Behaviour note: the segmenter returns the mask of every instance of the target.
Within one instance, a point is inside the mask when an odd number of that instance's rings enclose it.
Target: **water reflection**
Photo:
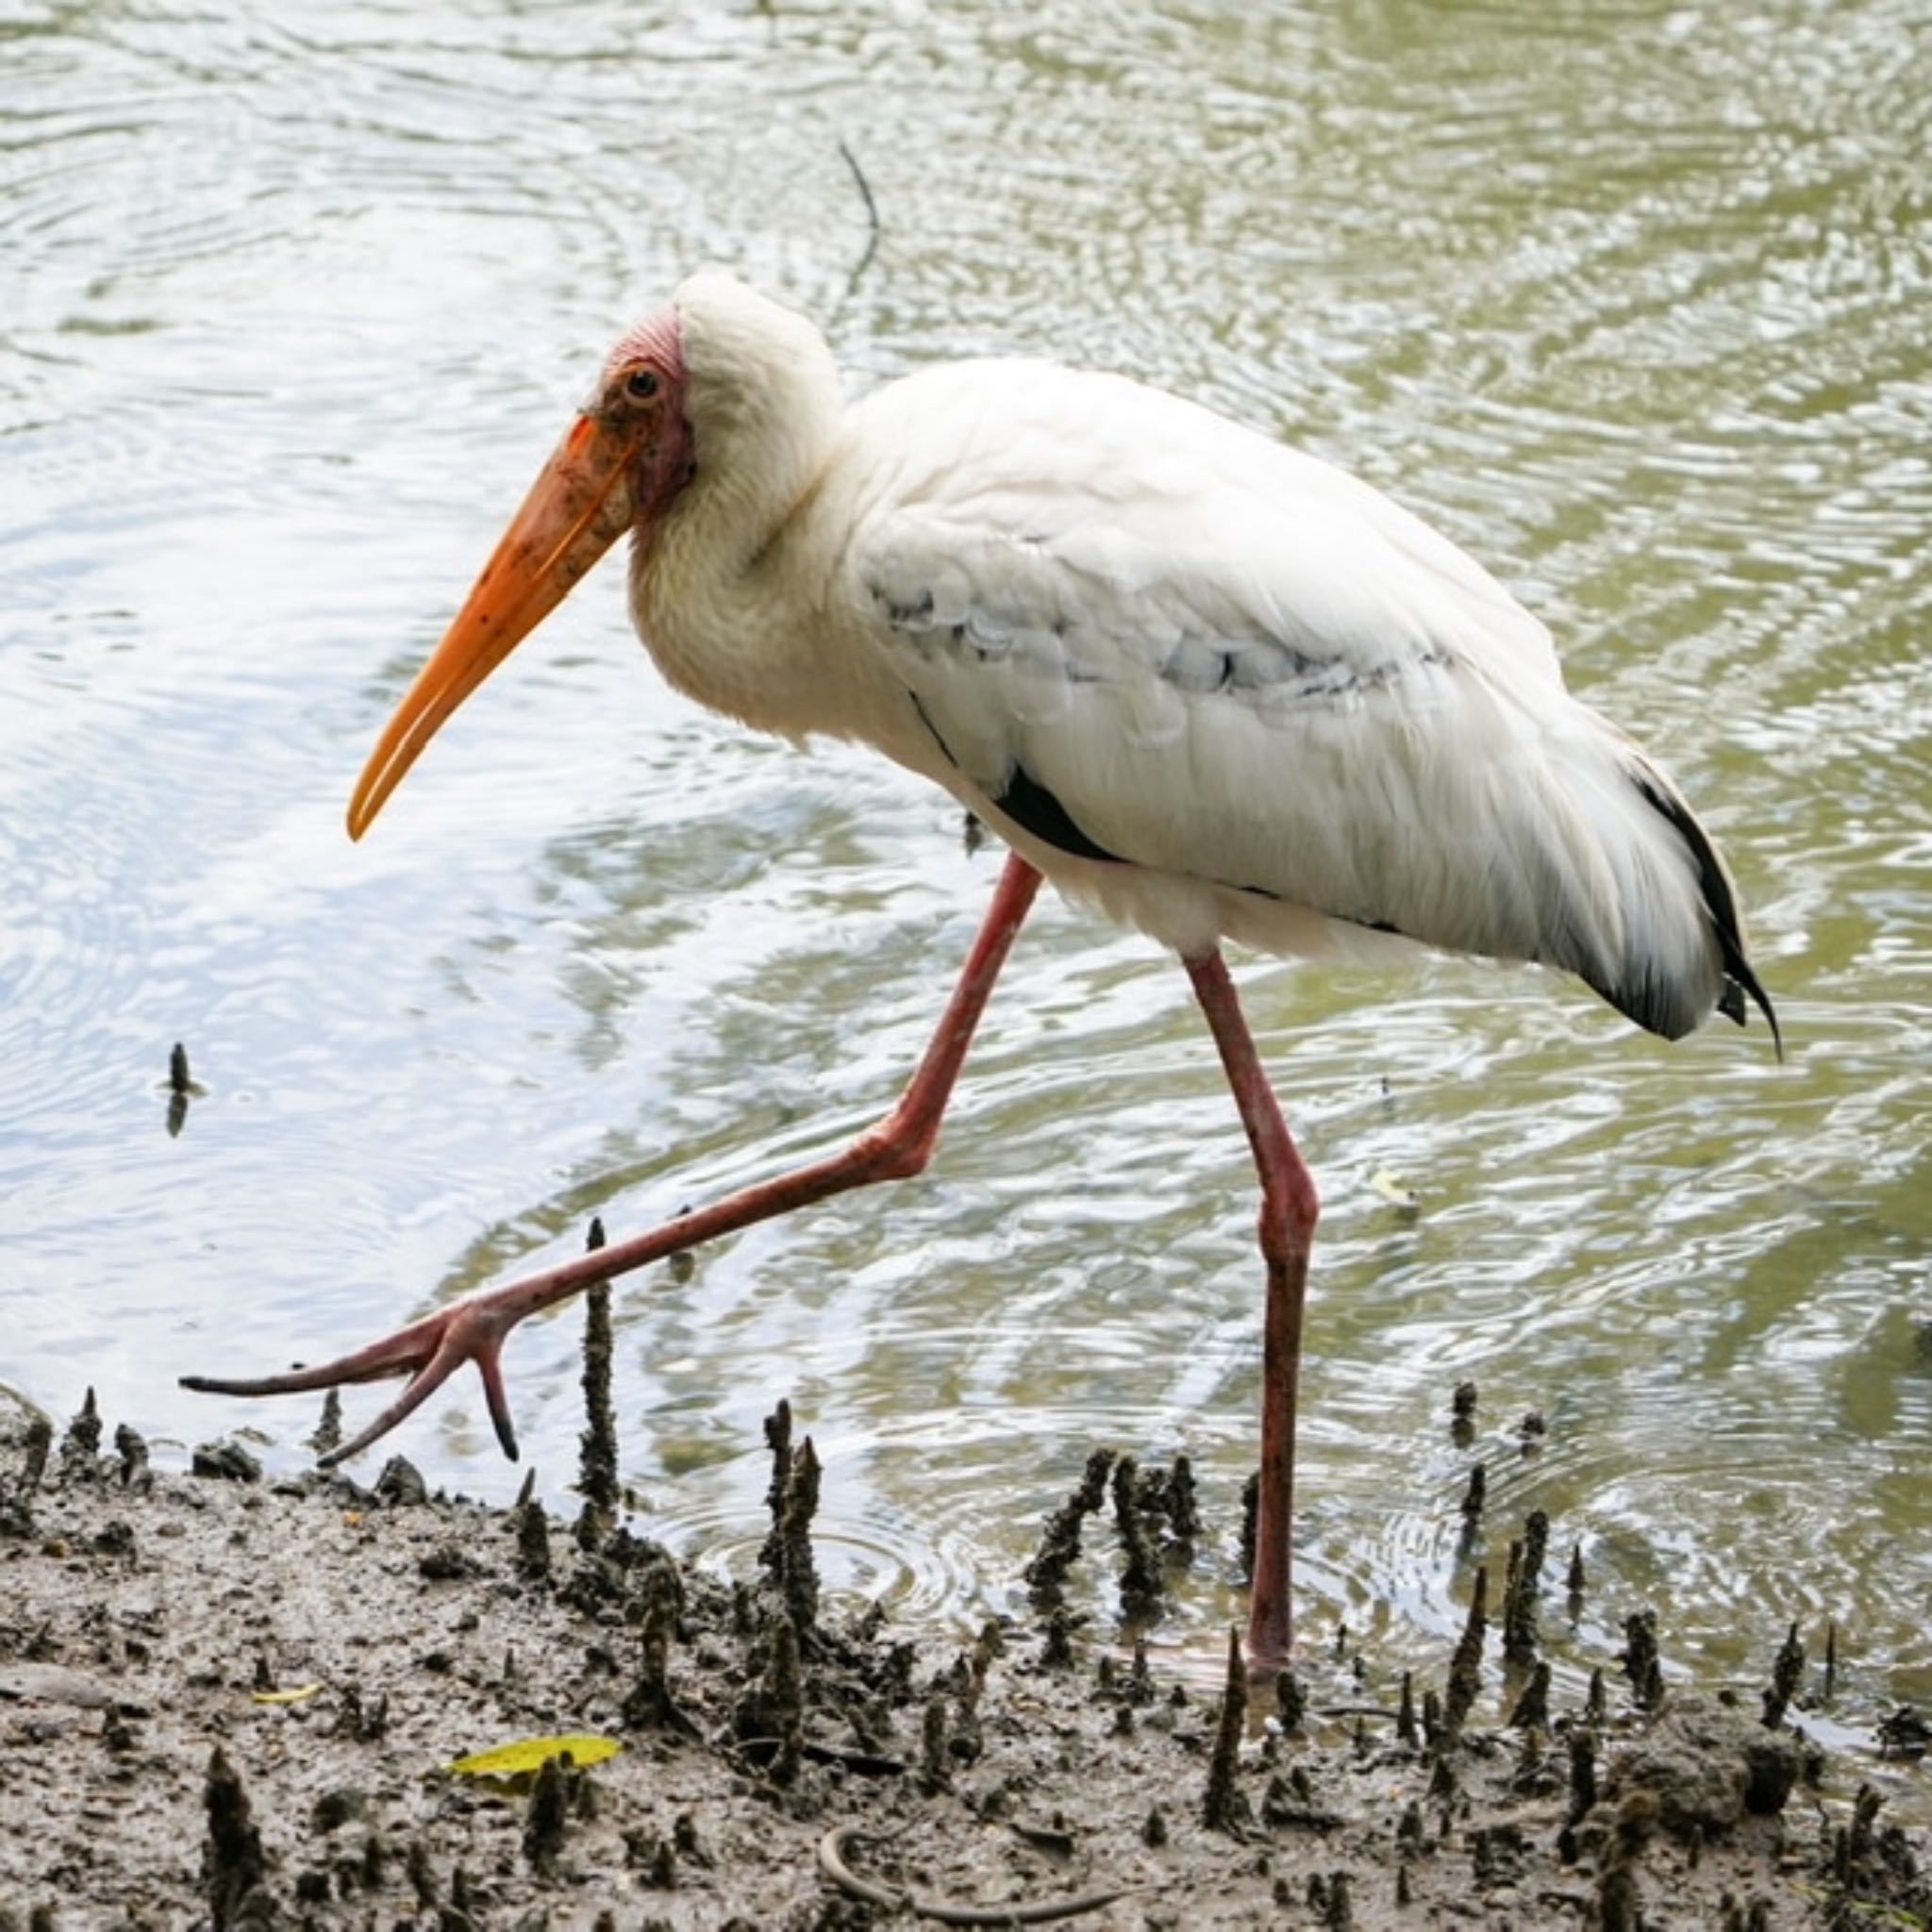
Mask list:
[[[841,749],[804,758],[694,713],[656,688],[623,628],[617,582],[592,587],[454,724],[362,848],[340,835],[348,779],[619,320],[700,260],[724,259],[828,320],[858,379],[986,348],[1043,348],[1142,373],[1335,456],[1427,512],[1516,583],[1557,625],[1574,681],[1664,755],[1728,842],[1788,1028],[1789,1065],[1724,1028],[1668,1051],[1551,981],[1437,961],[1406,977],[1250,965],[1243,989],[1326,1199],[1309,1372],[1303,1575],[1309,1630],[1452,1631],[1476,1561],[1541,1507],[1592,1578],[1563,1667],[1612,1655],[1629,1608],[1659,1607],[1669,1660],[1760,1680],[1788,1621],[1838,1623],[1846,1713],[1930,1695],[1925,1074],[1932,1039],[1928,590],[1932,87],[1903,0],[1768,11],[1392,4],[1327,8],[841,7],[310,8],[296,29],[256,8],[196,16],[162,4],[37,9],[8,27],[0,220],[13,270],[0,341],[11,601],[0,626],[0,1158],[8,1388],[56,1408],[94,1381],[110,1417],[185,1439],[225,1420],[172,1390],[177,1370],[268,1364],[378,1329],[425,1301],[575,1249],[593,1211],[618,1233],[825,1148],[880,1108],[915,1056],[992,877],[945,803]],[[1251,1456],[1258,1299],[1247,1158],[1179,974],[1143,945],[1053,912],[1027,932],[930,1176],[753,1232],[619,1299],[625,1470],[661,1530],[729,1565],[759,1533],[759,1418],[787,1393],[826,1457],[832,1575],[941,1620],[1007,1603],[1036,1527],[1098,1441],[1200,1468],[1211,1541],[1170,1640],[1208,1655],[1232,1606],[1234,1496]],[[575,1458],[574,1319],[513,1345],[520,1429],[551,1484]],[[405,1444],[441,1480],[507,1493],[479,1404],[458,1391]],[[182,1038],[207,1088],[178,1138],[156,1133],[156,1074]],[[1475,1458],[1491,1468],[1490,1525],[1463,1556],[1457,1505]],[[855,282],[869,229],[840,141],[878,197],[878,253]],[[1477,1441],[1450,1441],[1450,1390],[1480,1385]],[[312,1418],[257,1411],[292,1463]],[[1373,1185],[1386,1170],[1421,1196],[1407,1216]],[[1549,1436],[1525,1457],[1515,1425],[1536,1407]]]

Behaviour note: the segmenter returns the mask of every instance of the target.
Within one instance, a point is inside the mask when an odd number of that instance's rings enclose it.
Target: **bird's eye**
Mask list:
[[[626,378],[625,386],[626,393],[633,398],[641,400],[650,399],[657,394],[660,382],[656,372],[647,368],[640,368],[632,371]]]

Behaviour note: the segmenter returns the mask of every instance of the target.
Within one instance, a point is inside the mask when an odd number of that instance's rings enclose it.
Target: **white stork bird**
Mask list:
[[[544,1274],[475,1293],[325,1366],[251,1381],[190,1378],[196,1389],[263,1395],[409,1373],[399,1398],[329,1461],[355,1454],[405,1418],[465,1359],[477,1363],[500,1441],[516,1455],[498,1353],[514,1324],[591,1283],[849,1187],[920,1171],[994,977],[1042,877],[1175,950],[1193,982],[1231,1084],[1262,1183],[1259,1237],[1267,1276],[1257,1544],[1249,1636],[1250,1667],[1267,1673],[1288,1659],[1295,1383],[1316,1193],[1267,1083],[1220,952],[1224,940],[1292,955],[1367,936],[1567,969],[1641,1026],[1674,1040],[1717,1010],[1742,1024],[1747,995],[1777,1025],[1750,962],[1727,871],[1676,787],[1630,740],[1566,692],[1546,629],[1460,550],[1368,486],[1202,408],[1120,377],[1022,359],[975,361],[915,374],[848,407],[829,347],[809,323],[719,273],[704,273],[625,337],[368,760],[348,812],[358,838],[443,721],[627,530],[632,616],[658,669],[680,691],[764,731],[858,739],[950,792],[1011,848],[991,904],[931,1045],[896,1108],[842,1152]]]

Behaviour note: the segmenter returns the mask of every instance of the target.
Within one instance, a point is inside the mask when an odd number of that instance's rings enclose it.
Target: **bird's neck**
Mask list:
[[[812,677],[810,626],[803,622],[802,601],[809,597],[810,547],[800,537],[840,441],[842,405],[837,371],[826,353],[822,359],[790,358],[755,373],[707,382],[702,367],[693,374],[691,411],[696,464],[693,475],[656,526],[639,533],[630,570],[632,608],[638,629],[665,677],[690,696],[760,727],[787,732],[813,728],[800,714]]]

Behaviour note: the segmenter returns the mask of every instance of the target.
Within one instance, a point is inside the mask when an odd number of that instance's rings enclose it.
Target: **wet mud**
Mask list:
[[[1410,1677],[1343,1642],[1271,1687],[1250,1687],[1233,1635],[1222,1682],[1168,1675],[1132,1634],[1068,1614],[1069,1580],[1120,1577],[1126,1617],[1188,1586],[1199,1507],[1190,1480],[1098,1455],[1065,1508],[1044,1524],[1028,1614],[952,1642],[822,1597],[810,1546],[822,1471],[789,1408],[769,1419],[771,1529],[755,1575],[730,1586],[692,1572],[624,1524],[602,1429],[585,1444],[592,1490],[575,1523],[431,1494],[399,1457],[368,1489],[336,1473],[275,1482],[231,1443],[166,1469],[125,1428],[110,1444],[90,1402],[58,1446],[42,1423],[0,1441],[0,1927],[821,1928],[1063,1923],[1110,1928],[1441,1925],[1756,1928],[1924,1925],[1932,1912],[1932,1838],[1907,1819],[1925,1789],[1905,1722],[1892,1760],[1827,1756],[1805,1732],[1807,1667],[1794,1638],[1749,1696],[1703,1691],[1662,1669],[1655,1620],[1631,1619],[1627,1651],[1573,1709],[1554,1705],[1533,1616],[1546,1525],[1528,1529],[1493,1622],[1479,1591],[1456,1655]],[[460,1754],[517,1738],[566,1734],[615,1739],[618,1755],[490,1782],[441,1769]],[[1527,1666],[1507,1715],[1487,1725],[1505,1647]]]

